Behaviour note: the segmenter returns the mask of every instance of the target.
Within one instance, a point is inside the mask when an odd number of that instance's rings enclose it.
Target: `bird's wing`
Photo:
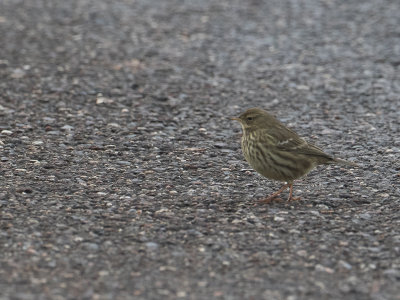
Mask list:
[[[265,133],[270,138],[268,139],[273,140],[273,143],[276,148],[282,151],[291,152],[297,152],[295,153],[311,156],[315,156],[330,160],[333,159],[331,156],[323,152],[321,149],[314,145],[308,143],[299,136],[295,132],[284,126],[279,126],[278,130],[274,131],[269,131]]]
[[[323,158],[330,160],[334,158],[324,152],[319,148],[316,146],[312,144],[310,144],[303,140],[299,141],[295,141],[287,140],[288,141],[283,141],[277,144],[277,148],[283,151],[292,152],[309,156],[315,156]]]
[[[282,150],[287,151],[292,151],[300,147],[303,147],[303,145],[308,144],[304,140],[293,131],[281,124],[275,124],[274,128],[265,129],[259,130],[262,132],[259,136],[261,139],[268,140],[270,146],[276,147]]]

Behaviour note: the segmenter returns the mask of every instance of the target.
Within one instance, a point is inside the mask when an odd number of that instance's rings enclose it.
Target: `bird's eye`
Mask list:
[[[252,121],[253,119],[253,117],[247,117],[248,122],[249,121]]]

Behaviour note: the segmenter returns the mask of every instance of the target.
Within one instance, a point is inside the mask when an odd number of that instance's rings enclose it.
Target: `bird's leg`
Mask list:
[[[266,198],[258,201],[261,203],[270,203],[275,200],[278,201],[283,200],[279,198],[275,198],[278,196],[286,189],[292,184],[287,183],[280,189],[276,192],[270,195]]]
[[[289,185],[290,187],[289,192],[289,196],[288,201],[296,201],[301,199],[301,197],[293,197],[293,185],[291,182]]]

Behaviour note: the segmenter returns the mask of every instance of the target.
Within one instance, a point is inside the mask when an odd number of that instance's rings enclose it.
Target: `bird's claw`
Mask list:
[[[259,200],[258,201],[259,204],[269,204],[276,201],[279,202],[283,201],[284,200],[276,196],[269,196],[269,197]]]
[[[296,201],[302,200],[301,199],[301,197],[289,197],[287,201],[289,202]]]

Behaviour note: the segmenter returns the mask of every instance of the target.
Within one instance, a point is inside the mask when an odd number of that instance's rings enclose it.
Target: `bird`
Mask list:
[[[253,169],[266,178],[286,183],[277,191],[259,202],[269,203],[276,200],[282,200],[278,196],[289,187],[289,194],[288,201],[300,200],[300,197],[293,197],[293,181],[304,176],[317,166],[322,165],[336,164],[357,167],[356,163],[333,157],[314,145],[305,141],[295,132],[287,127],[272,115],[263,109],[257,108],[250,108],[237,117],[230,118],[239,122],[243,132],[241,140],[241,146],[243,154],[246,160]]]

